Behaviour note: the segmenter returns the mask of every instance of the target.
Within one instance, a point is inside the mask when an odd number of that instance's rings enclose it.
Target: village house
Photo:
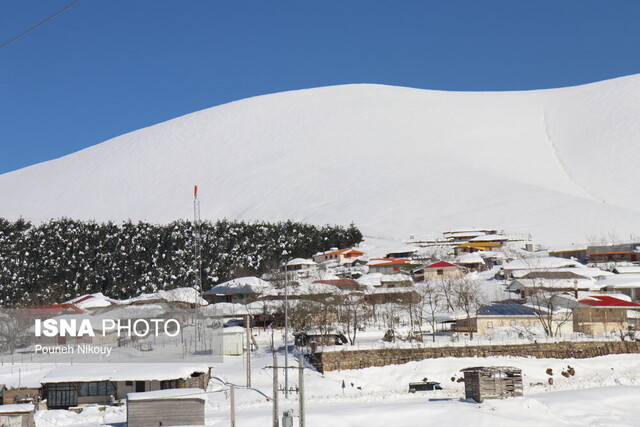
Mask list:
[[[269,283],[259,278],[250,276],[233,279],[215,286],[211,289],[203,293],[202,296],[205,300],[212,304],[224,302],[231,303],[249,303],[255,301],[263,292],[272,287]]]
[[[502,243],[492,242],[472,242],[468,242],[462,243],[454,247],[454,256],[460,256],[458,255],[484,251],[495,251],[503,247]]]
[[[470,271],[474,271],[478,272],[486,270],[487,266],[483,258],[477,253],[469,253],[458,256],[454,261],[456,265],[462,266],[466,268]]]
[[[377,258],[369,261],[368,265],[369,269],[369,273],[393,274],[397,274],[403,272],[410,272],[413,266],[412,260],[405,258]]]
[[[318,253],[313,256],[313,260],[317,263],[327,262],[330,261],[334,261],[341,265],[346,264],[352,264],[356,259],[365,255],[365,253],[351,248],[342,249],[332,248],[330,251]]]
[[[444,261],[438,261],[438,262],[428,265],[423,266],[413,270],[412,273],[414,281],[417,282],[428,280],[433,280],[447,278],[460,278],[467,274],[468,270],[465,267]]]
[[[638,255],[640,252],[640,243],[624,243],[626,244],[621,244],[601,246],[588,246],[586,251],[587,253],[587,258],[590,263],[604,263],[627,262],[634,262],[638,261]]]
[[[549,251],[549,256],[558,258],[571,259],[576,260],[583,263],[587,262],[587,246],[571,246],[569,247],[559,247]]]
[[[307,259],[300,258],[296,258],[289,261],[284,265],[282,266],[282,270],[285,270],[285,266],[287,271],[302,271],[314,269],[317,267],[317,263],[311,260]]]
[[[553,270],[571,268],[586,268],[586,266],[576,261],[552,257],[534,257],[532,258],[517,259],[503,265],[502,269],[503,275],[505,279],[510,279],[514,277],[520,277],[524,274],[535,271]]]
[[[520,298],[525,298],[540,292],[555,292],[578,291],[600,291],[605,285],[601,282],[586,278],[580,278],[572,277],[568,278],[554,277],[544,277],[546,272],[530,272],[521,278],[513,280],[506,288],[509,291],[518,293]]]
[[[604,289],[608,292],[614,292],[623,294],[629,297],[633,301],[640,301],[640,274],[624,274],[616,274],[604,278],[598,283],[604,285]]]
[[[592,295],[578,300],[578,304],[573,310],[573,326],[575,331],[584,333],[590,335],[597,335],[620,331],[624,331],[629,329],[628,320],[628,310],[640,310],[640,304],[618,298],[614,296],[606,295]]]
[[[540,318],[545,314],[537,309],[517,303],[494,303],[483,306],[478,310],[477,314],[469,319],[463,318],[457,319],[456,323],[455,330],[459,332],[473,332],[479,335],[485,335],[491,333],[497,328],[512,328],[515,330],[526,330],[534,328],[543,328]],[[554,322],[554,333],[558,333],[562,335],[573,333],[572,321],[571,323],[566,315]]]
[[[41,381],[42,385],[42,396],[47,402],[48,409],[66,409],[73,407],[93,404],[104,405],[110,405],[126,397],[128,393],[181,388],[197,388],[204,389],[208,383],[210,377],[209,368],[200,365],[194,366],[182,364],[132,364],[121,363],[117,364],[94,364],[58,367],[49,372]]]

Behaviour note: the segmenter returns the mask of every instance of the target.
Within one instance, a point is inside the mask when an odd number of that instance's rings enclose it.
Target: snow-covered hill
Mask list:
[[[200,185],[203,217],[257,220],[295,219],[318,223],[356,223],[366,235],[397,238],[436,233],[449,228],[476,226],[498,227],[514,233],[532,233],[535,240],[554,244],[586,240],[590,236],[612,232],[623,238],[640,230],[640,168],[636,167],[640,149],[640,74],[587,85],[560,89],[519,92],[446,92],[363,84],[328,87],[260,96],[208,109],[127,134],[67,156],[0,176],[0,216],[38,220],[61,216],[102,220],[142,219],[157,222],[191,217],[193,184]]]

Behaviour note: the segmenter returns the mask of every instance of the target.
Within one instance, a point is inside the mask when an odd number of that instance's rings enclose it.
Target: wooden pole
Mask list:
[[[304,385],[304,356],[300,356],[299,361],[299,427],[305,427],[305,418]]]
[[[234,385],[230,385],[230,425],[231,427],[235,427],[236,425],[235,410],[235,389]]]
[[[248,313],[245,318],[246,340],[246,387],[251,388],[251,323],[250,325],[251,319]]]
[[[278,412],[279,411],[278,404],[278,390],[279,386],[278,381],[278,367],[277,354],[274,350],[273,355],[273,400],[273,409],[272,420],[273,418],[272,427],[279,427]]]

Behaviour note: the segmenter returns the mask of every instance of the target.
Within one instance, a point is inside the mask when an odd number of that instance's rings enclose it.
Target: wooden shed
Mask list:
[[[514,367],[506,367],[474,367],[462,369],[464,374],[465,390],[465,399],[471,398],[480,404],[485,399],[501,399],[509,397],[523,396],[522,377],[522,371]]]
[[[35,409],[33,404],[11,404],[7,405],[0,405],[0,426],[23,427],[35,427],[34,415]]]
[[[127,427],[138,427],[201,426],[205,424],[204,408],[206,400],[206,395],[202,389],[193,388],[189,389],[173,389],[139,393],[128,393],[127,398]]]

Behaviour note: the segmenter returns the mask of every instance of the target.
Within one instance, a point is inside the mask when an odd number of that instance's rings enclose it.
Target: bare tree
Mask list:
[[[436,328],[437,330],[436,314],[446,308],[444,297],[440,288],[436,282],[432,281],[427,281],[415,285],[418,292],[420,305],[420,313],[421,319],[426,320],[431,327],[432,333],[432,339],[435,343]]]
[[[365,322],[369,316],[369,310],[370,306],[366,303],[361,295],[349,294],[344,297],[342,303],[338,307],[338,319],[343,326],[351,345],[355,344],[357,335],[357,331],[363,328]]]
[[[435,282],[447,308],[450,311],[455,311],[456,307],[456,289],[458,285],[459,278],[441,278],[434,281]]]
[[[529,302],[535,311],[535,315],[539,321],[546,334],[551,337],[558,335],[565,324],[572,319],[572,309],[578,305],[577,301],[573,302],[569,299],[559,297],[565,292],[559,291],[550,291],[543,289],[539,289],[538,292],[533,292],[529,298]]]
[[[465,312],[471,340],[473,339],[473,330],[471,326],[471,317],[475,316],[481,305],[485,303],[484,294],[479,283],[479,282],[465,278],[456,279],[456,284],[454,288],[454,294],[455,306]]]

